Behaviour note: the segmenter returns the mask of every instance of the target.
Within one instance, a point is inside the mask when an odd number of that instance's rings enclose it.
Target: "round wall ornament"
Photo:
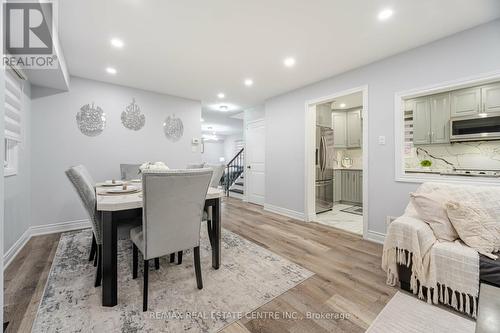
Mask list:
[[[140,107],[136,103],[134,98],[132,101],[121,114],[121,119],[123,126],[131,130],[137,131],[141,129],[145,123],[145,115],[141,113]]]
[[[92,101],[92,104],[86,104],[80,108],[80,111],[76,115],[76,120],[79,130],[85,135],[93,137],[98,135],[102,133],[105,127],[106,123],[106,116],[102,109],[98,106],[96,106]]]
[[[183,135],[183,123],[181,119],[176,117],[174,113],[172,116],[168,115],[163,124],[165,134],[168,139],[174,142],[179,140]]]

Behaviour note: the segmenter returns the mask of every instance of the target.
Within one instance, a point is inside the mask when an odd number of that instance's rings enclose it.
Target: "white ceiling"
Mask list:
[[[205,134],[213,134],[214,131],[217,136],[226,136],[239,134],[243,134],[243,120],[229,117],[225,114],[217,114],[210,112],[212,113],[203,113],[203,120],[205,120],[201,123],[202,133]]]
[[[70,73],[74,75],[203,101],[204,111],[219,103],[216,94],[223,91],[232,111],[255,105],[270,97],[415,47],[500,17],[500,0],[308,0],[181,0],[59,0],[59,24],[60,38]],[[394,9],[394,16],[384,22],[378,22],[377,13],[387,7]],[[112,37],[122,38],[126,45],[120,51],[109,46]],[[284,68],[282,61],[287,56],[296,57],[296,67]],[[114,77],[105,72],[107,66],[114,66],[118,72]],[[248,77],[255,81],[252,87],[243,86],[243,80]]]
[[[323,104],[329,104],[329,106],[333,109],[337,110],[348,109],[362,106],[363,104],[363,97],[362,92],[357,92],[355,93],[338,97],[331,100],[326,103],[320,103]]]

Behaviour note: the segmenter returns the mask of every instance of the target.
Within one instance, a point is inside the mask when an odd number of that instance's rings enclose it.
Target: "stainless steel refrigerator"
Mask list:
[[[332,128],[316,125],[316,155],[315,159],[316,163],[315,202],[315,207],[316,213],[326,212],[332,209],[333,205],[333,181],[334,183],[333,161],[327,161],[333,158],[329,153],[333,148],[333,132]]]

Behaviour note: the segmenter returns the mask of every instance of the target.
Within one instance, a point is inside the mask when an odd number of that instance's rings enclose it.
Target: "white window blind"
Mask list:
[[[22,85],[20,80],[13,71],[7,70],[5,74],[5,138],[10,140],[21,141],[21,124],[22,116],[21,118],[22,102]]]

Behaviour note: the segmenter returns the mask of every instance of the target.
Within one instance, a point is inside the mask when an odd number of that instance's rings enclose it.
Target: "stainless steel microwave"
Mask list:
[[[500,114],[495,116],[489,116],[485,117],[475,116],[472,117],[451,119],[450,126],[450,141],[471,141],[494,140],[500,140]]]

